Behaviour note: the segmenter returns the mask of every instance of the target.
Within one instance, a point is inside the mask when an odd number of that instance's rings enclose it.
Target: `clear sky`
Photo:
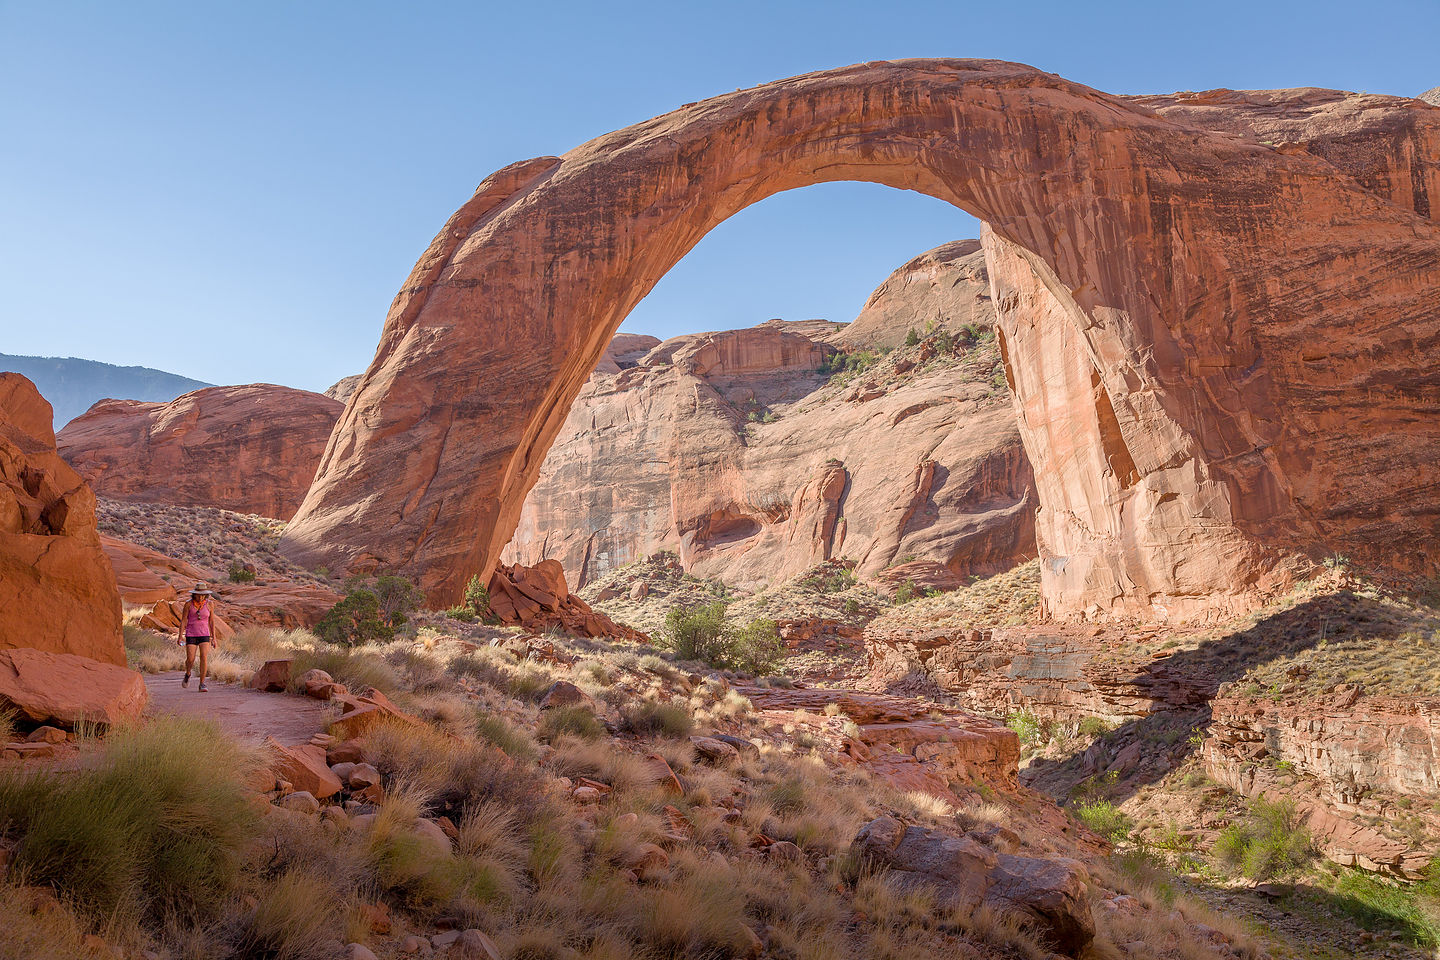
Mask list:
[[[988,57],[1021,61],[1116,94],[1186,89],[1322,86],[1410,96],[1440,84],[1440,0],[1150,3],[768,2],[327,3],[0,1],[0,353],[73,356],[151,366],[221,384],[269,380],[317,390],[369,363],[389,302],[430,238],[489,172],[514,160],[564,152],[583,141],[704,97],[800,73],[868,60],[920,56]],[[665,278],[623,327],[660,336],[747,325],[772,317],[850,319],[889,270],[930,246],[977,233],[975,220],[937,200],[873,185],[832,184],[779,195],[720,226]]]

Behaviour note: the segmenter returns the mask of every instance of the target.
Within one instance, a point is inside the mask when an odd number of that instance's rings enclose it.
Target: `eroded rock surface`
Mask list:
[[[1053,613],[1195,616],[1240,605],[1268,588],[1278,553],[1335,551],[1423,570],[1440,554],[1440,522],[1432,492],[1440,450],[1434,374],[1440,319],[1440,233],[1428,199],[1440,190],[1439,110],[1419,100],[1338,94],[1284,122],[1290,140],[1279,144],[1248,132],[1246,117],[1275,117],[1275,103],[1307,104],[1303,91],[1234,99],[1220,115],[1108,95],[1025,66],[989,61],[917,60],[852,66],[725,94],[597,139],[565,155],[515,163],[488,178],[435,238],[392,306],[377,354],[346,411],[285,542],[291,556],[338,570],[396,569],[415,575],[436,601],[456,602],[470,576],[491,572],[575,400],[625,315],[714,224],[773,193],[822,181],[856,179],[922,191],[975,214],[988,224],[987,254],[1007,261],[1004,279],[990,262],[1010,376],[1035,473],[1064,478],[1066,500],[1041,488],[1042,588]],[[1070,432],[1047,422],[1061,399],[1084,405]],[[1050,320],[1038,328],[1009,303],[1029,296]],[[724,537],[739,531],[724,514],[711,520]]]
[[[121,630],[121,605],[110,564],[102,550],[96,523],[96,496],[77,473],[57,455],[51,408],[29,381],[18,374],[0,372],[0,649],[31,648],[53,654],[72,654],[121,666],[125,661]]]
[[[329,396],[268,384],[205,388],[164,404],[124,400],[103,400],[69,423],[57,437],[61,454],[86,479],[100,496],[113,499],[191,506],[208,506],[281,519],[291,517],[304,497],[343,404]]]

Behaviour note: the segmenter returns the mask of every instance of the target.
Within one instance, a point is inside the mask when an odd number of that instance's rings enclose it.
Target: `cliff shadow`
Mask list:
[[[1152,712],[1097,735],[1088,747],[1061,760],[1035,758],[1021,777],[1031,786],[1059,801],[1101,797],[1118,802],[1157,782],[1197,753],[1212,719],[1211,703],[1225,684],[1241,680],[1263,665],[1356,636],[1379,640],[1394,639],[1415,625],[1380,600],[1345,588],[1263,616],[1249,626],[1224,633],[1135,666],[1117,682],[1150,699]],[[1251,697],[1275,696],[1289,690],[1293,678],[1282,674],[1247,683],[1238,692]]]

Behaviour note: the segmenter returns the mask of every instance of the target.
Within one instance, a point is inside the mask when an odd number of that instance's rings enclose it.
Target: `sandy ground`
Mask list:
[[[144,675],[150,698],[148,712],[212,718],[218,722],[224,731],[247,745],[258,745],[269,735],[286,745],[305,743],[315,734],[323,731],[325,723],[334,715],[334,709],[327,703],[298,695],[259,692],[237,685],[210,681],[205,695],[198,692],[198,681],[193,678],[188,688],[181,687],[182,671]]]

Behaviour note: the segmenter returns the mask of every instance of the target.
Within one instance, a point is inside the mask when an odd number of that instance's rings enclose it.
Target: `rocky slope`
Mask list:
[[[104,398],[125,398],[140,401],[167,402],[185,393],[212,386],[204,382],[147,367],[123,366],[76,358],[36,357],[0,354],[0,371],[17,372],[31,380],[54,409],[54,429],[59,429]]]
[[[1020,444],[990,324],[994,317],[979,243],[968,241],[937,248],[896,271],[875,293],[854,325],[770,322],[754,328],[673,338],[641,354],[641,343],[622,333],[577,399],[528,499],[504,558],[525,563],[558,558],[571,581],[583,585],[642,556],[673,550],[694,574],[752,588],[790,579],[828,558],[853,558],[862,578],[903,560],[934,559],[961,576],[1002,570],[1033,553],[1034,484]],[[887,354],[852,344],[893,348]]]
[[[109,561],[102,550],[96,524],[96,497],[82,479],[56,452],[52,410],[30,381],[18,374],[0,372],[0,650],[31,648],[49,654],[75,655],[112,664],[124,664],[121,636],[121,607]]]
[[[115,499],[218,508],[287,520],[302,502],[343,404],[325,395],[268,384],[206,388],[163,404],[123,400],[103,400],[68,425],[57,438],[61,453],[87,480],[99,496]]]

